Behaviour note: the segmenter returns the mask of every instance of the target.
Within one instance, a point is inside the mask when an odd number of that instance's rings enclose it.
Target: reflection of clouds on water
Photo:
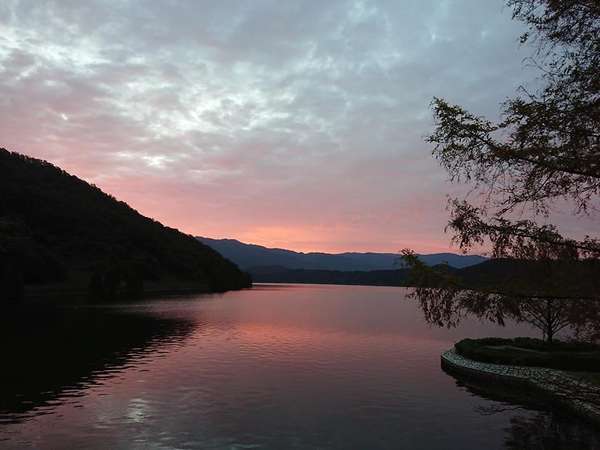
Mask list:
[[[160,300],[124,308],[127,318],[90,335],[106,339],[97,349],[120,349],[118,362],[93,348],[94,338],[83,342],[85,353],[99,359],[105,358],[88,383],[78,388],[77,404],[68,403],[61,392],[45,416],[35,415],[0,429],[0,439],[16,448],[92,448],[96,449],[163,448],[250,448],[277,449],[287,448],[364,449],[409,448],[413,450],[443,450],[454,447],[463,450],[506,450],[513,416],[525,418],[519,430],[532,425],[526,421],[550,410],[547,405],[493,398],[466,389],[440,370],[440,354],[455,340],[454,333],[481,337],[497,331],[487,323],[465,323],[457,330],[430,328],[418,319],[423,316],[415,302],[403,301],[406,289],[338,286],[292,286],[273,289],[258,289],[197,298]],[[476,407],[502,405],[509,408],[513,403],[523,410],[481,415]],[[586,429],[580,433],[577,450],[591,448]],[[155,324],[150,331],[134,318],[142,315]],[[137,329],[144,339],[121,341]],[[564,427],[570,418],[556,415],[557,427]]]
[[[151,411],[150,403],[142,398],[135,398],[130,400],[128,409],[126,415],[127,419],[132,422],[139,423],[143,422],[148,415]]]

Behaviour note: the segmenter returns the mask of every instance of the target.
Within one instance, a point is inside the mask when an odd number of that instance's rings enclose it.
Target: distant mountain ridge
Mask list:
[[[220,253],[225,257],[236,263],[242,270],[248,270],[263,266],[277,266],[289,269],[344,271],[396,270],[402,267],[399,254],[366,252],[367,253],[350,252],[334,254],[315,252],[305,253],[276,248],[270,248],[253,244],[248,244],[232,239],[215,239],[203,237],[196,238]],[[476,255],[461,255],[450,253],[438,253],[418,256],[427,265],[432,266],[445,263],[454,268],[462,268],[472,266],[487,260],[486,258]]]
[[[529,285],[532,279],[539,279],[541,283],[554,283],[559,287],[566,286],[565,295],[572,295],[576,293],[584,298],[600,289],[599,265],[592,261],[566,262],[554,262],[553,280],[547,280],[550,267],[547,262],[506,259],[488,259],[482,263],[458,269],[447,266],[432,267],[435,272],[449,276],[459,285],[475,289],[494,289],[520,286],[523,293],[523,287]],[[296,283],[389,286],[411,286],[411,270],[407,268],[388,270],[356,271],[346,271],[303,269],[289,269],[279,266],[263,266],[249,269],[254,281],[260,283]],[[535,290],[532,295],[539,294],[539,290]]]

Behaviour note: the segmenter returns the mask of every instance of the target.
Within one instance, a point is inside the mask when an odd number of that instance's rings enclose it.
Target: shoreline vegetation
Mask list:
[[[74,302],[78,301],[85,302],[92,300],[88,288],[46,286],[29,286],[24,289],[22,301],[32,303],[49,300],[59,300],[62,302]],[[191,286],[182,285],[176,286],[151,287],[153,288],[144,287],[142,291],[133,296],[121,295],[118,299],[125,300],[148,299],[159,296],[183,295],[190,294],[215,293],[205,284],[201,285]],[[117,298],[112,299],[117,300]]]
[[[499,364],[515,366],[540,367],[561,370],[600,373],[600,345],[583,342],[569,342],[555,341],[550,344],[539,339],[522,337],[511,339],[497,338],[463,339],[455,344],[455,351],[460,355],[466,358],[485,363]]]

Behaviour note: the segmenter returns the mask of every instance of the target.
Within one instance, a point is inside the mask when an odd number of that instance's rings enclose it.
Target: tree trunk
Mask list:
[[[546,337],[546,342],[550,345],[552,344],[553,340],[554,331],[552,319],[552,308],[553,304],[551,299],[546,299],[546,333],[545,331]]]

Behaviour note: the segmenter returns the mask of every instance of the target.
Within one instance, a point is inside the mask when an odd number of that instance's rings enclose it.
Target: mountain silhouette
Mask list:
[[[214,239],[203,237],[197,237],[200,241],[216,250],[224,256],[239,265],[242,269],[254,271],[257,267],[266,266],[277,266],[289,269],[344,271],[396,270],[402,268],[399,254],[389,253],[361,253],[351,252],[335,254],[313,252],[305,253],[276,248],[268,248],[260,245],[248,244],[232,239]],[[420,259],[426,264],[430,266],[447,263],[450,267],[459,268],[467,267],[484,262],[486,258],[474,255],[461,255],[450,253],[439,253],[435,254],[418,255]]]
[[[82,180],[45,161],[0,149],[0,298],[19,298],[26,294],[55,292],[61,297],[67,292],[88,292],[100,298],[112,298],[142,293],[149,290],[203,289],[210,291],[222,291],[250,286],[250,279],[236,265],[193,237],[140,214],[129,206]]]

